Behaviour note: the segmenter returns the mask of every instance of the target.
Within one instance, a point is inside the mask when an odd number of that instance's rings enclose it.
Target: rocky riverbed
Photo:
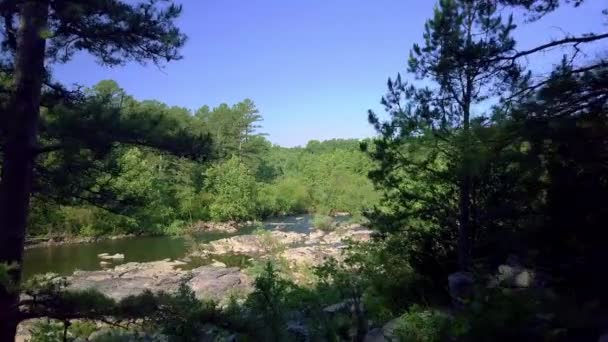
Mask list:
[[[244,254],[254,256],[261,256],[283,248],[287,251],[301,247],[326,246],[332,246],[334,250],[338,250],[345,245],[347,240],[360,241],[366,241],[370,239],[372,232],[359,225],[346,225],[329,232],[314,229],[309,233],[303,233],[276,231],[271,231],[260,234],[253,234],[236,236],[217,240],[201,245],[192,253],[196,256],[219,255],[231,253]]]
[[[239,292],[245,294],[251,289],[251,283],[250,278],[237,268],[216,266],[204,266],[189,270],[180,269],[186,263],[178,261],[163,260],[154,262],[140,263],[126,263],[110,269],[86,272],[78,271],[73,276],[68,277],[69,285],[68,289],[77,290],[94,289],[112,298],[119,300],[130,295],[136,295],[147,289],[156,292],[160,291],[171,292],[175,291],[183,280],[189,285],[199,299],[213,299],[219,301],[227,297],[228,293]]]
[[[320,264],[329,257],[339,257],[348,240],[368,241],[372,232],[359,225],[343,225],[330,232],[316,230],[306,233],[276,231],[230,237],[199,245],[187,259],[201,257],[212,262],[208,265],[189,269],[192,265],[185,261],[168,259],[150,262],[129,262],[105,269],[94,271],[77,271],[67,278],[69,284],[68,289],[75,290],[94,289],[116,300],[141,293],[146,289],[155,292],[163,291],[168,292],[176,291],[183,280],[193,290],[197,298],[206,300],[213,299],[221,303],[226,301],[231,295],[242,297],[250,293],[253,288],[253,279],[243,270],[237,267],[228,267],[220,262],[213,261],[213,257],[232,255],[245,255],[253,259],[263,259],[272,254],[287,261],[291,268],[300,269]],[[27,336],[27,325],[20,327],[20,337]],[[299,276],[297,272],[293,272],[294,280],[298,281]]]
[[[220,300],[226,298],[228,294],[237,292],[246,295],[251,289],[252,279],[242,270],[236,267],[228,267],[217,261],[207,265],[188,270],[188,262],[166,259],[166,260],[142,263],[130,262],[106,269],[95,271],[77,271],[68,278],[69,288],[79,290],[93,288],[117,300],[140,293],[145,289],[170,292],[176,290],[182,279],[190,279],[186,282],[193,290],[198,298]],[[191,254],[195,257],[211,257],[215,255],[242,254],[257,258],[263,258],[271,253],[283,258],[295,267],[319,265],[328,257],[338,257],[347,240],[366,241],[372,232],[356,225],[348,225],[331,232],[315,230],[308,234],[291,232],[269,231],[263,234],[242,235],[218,240],[203,244]]]

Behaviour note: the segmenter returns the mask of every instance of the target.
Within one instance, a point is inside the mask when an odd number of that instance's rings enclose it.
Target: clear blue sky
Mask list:
[[[90,56],[79,54],[69,64],[54,66],[54,76],[66,84],[92,85],[103,79],[114,79],[130,94],[139,99],[156,99],[165,103],[195,109],[203,105],[215,106],[223,102],[231,104],[250,97],[257,105],[264,117],[263,128],[273,143],[285,146],[301,145],[312,139],[367,137],[374,133],[367,123],[366,110],[371,109],[382,112],[379,100],[384,93],[387,78],[405,70],[408,52],[412,44],[421,40],[424,21],[431,15],[435,1],[423,0],[181,0],[185,10],[177,25],[190,37],[182,52],[185,59],[168,64],[162,71],[152,65],[144,66],[133,64],[111,69],[98,66]],[[522,48],[548,39],[563,37],[563,31],[577,33],[608,29],[599,13],[601,8],[606,6],[604,0],[588,0],[582,9],[571,12],[560,10],[542,21],[522,29],[518,35]],[[546,68],[553,62],[542,57],[530,62]]]

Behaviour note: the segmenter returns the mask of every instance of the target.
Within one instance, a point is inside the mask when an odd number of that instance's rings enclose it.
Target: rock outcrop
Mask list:
[[[307,234],[291,232],[273,231],[265,235],[258,235],[254,234],[248,235],[242,235],[213,241],[203,246],[203,253],[201,250],[200,254],[224,254],[231,253],[244,254],[254,256],[264,255],[279,246],[287,246],[302,243],[306,240]]]
[[[314,230],[307,234],[303,233],[275,231],[269,231],[263,234],[242,235],[213,241],[202,246],[192,255],[211,258],[215,255],[234,254],[240,254],[258,258],[263,258],[270,255],[279,257],[287,261],[292,272],[293,280],[297,282],[308,282],[307,271],[309,267],[321,264],[330,257],[339,259],[341,255],[341,250],[345,247],[348,240],[355,241],[368,241],[371,237],[372,232],[358,225],[347,225],[330,232],[325,232],[321,230]]]
[[[259,234],[243,235],[217,240],[201,246],[200,250],[194,255],[218,255],[230,253],[243,254],[253,256],[259,256],[264,255],[283,247],[286,251],[288,256],[297,256],[303,253],[310,254],[310,251],[316,251],[324,253],[329,249],[338,250],[343,246],[347,240],[360,241],[369,241],[372,232],[357,225],[349,225],[330,232],[326,232],[319,230],[314,230],[308,234],[292,232],[273,231],[266,234]],[[313,248],[301,248],[304,246],[315,247]],[[327,248],[319,248],[316,246],[322,246]]]
[[[545,276],[542,274],[532,269],[524,267],[520,262],[518,257],[514,255],[510,255],[507,259],[505,263],[498,266],[497,272],[490,280],[487,287],[498,287],[519,288],[542,287],[545,285]]]
[[[248,277],[237,268],[233,267],[229,268],[212,266],[202,266],[191,271],[193,276],[187,283],[193,290],[197,298],[202,299],[211,299],[219,301],[225,299],[228,295],[237,293],[242,294],[249,292],[252,285]]]
[[[194,232],[221,232],[233,234],[233,233],[237,233],[240,227],[239,223],[233,221],[225,222],[212,222],[198,221],[187,228]]]
[[[125,255],[120,253],[113,254],[113,255],[106,253],[102,253],[97,255],[98,257],[99,258],[103,260],[123,260],[125,257]]]
[[[74,290],[95,289],[112,298],[119,300],[128,296],[142,293],[145,288],[155,292],[163,291],[168,292],[174,292],[184,279],[189,279],[187,283],[193,290],[199,299],[212,299],[220,301],[233,291],[245,293],[251,289],[251,282],[246,275],[237,268],[229,268],[217,266],[204,266],[189,271],[178,269],[184,262],[164,260],[155,262],[139,263],[128,263],[109,269],[97,271],[77,271],[68,279],[70,284],[68,288]]]
[[[318,265],[328,258],[333,257],[338,257],[340,254],[340,249],[333,246],[319,245],[307,246],[291,248],[284,250],[280,255],[292,265],[297,266],[307,266]]]

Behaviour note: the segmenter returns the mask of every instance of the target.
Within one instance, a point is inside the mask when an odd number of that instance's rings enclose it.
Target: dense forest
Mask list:
[[[102,81],[90,89],[69,89],[55,82],[46,64],[66,62],[79,50],[92,54],[101,64],[118,66],[125,61],[160,63],[177,59],[186,38],[174,23],[183,9],[179,6],[160,7],[153,1],[137,5],[117,0],[82,2],[50,0],[1,2],[3,44],[0,92],[2,163],[0,193],[0,342],[13,340],[20,322],[37,318],[32,341],[64,341],[90,338],[95,330],[106,329],[93,340],[248,341],[605,341],[608,327],[605,226],[608,221],[608,70],[605,32],[567,35],[521,50],[514,37],[518,29],[512,13],[525,17],[521,25],[542,20],[556,10],[569,10],[574,17],[585,0],[439,0],[420,40],[412,47],[405,72],[389,79],[383,102],[387,116],[369,111],[369,121],[378,134],[373,139],[312,141],[304,147],[286,148],[272,145],[263,135],[262,116],[251,100],[192,111],[154,101],[139,101],[128,95],[113,81]],[[69,290],[66,278],[46,274],[21,283],[21,266],[26,226],[28,235],[96,235],[126,233],[178,234],[196,221],[248,221],[275,215],[307,212],[326,215],[349,211],[374,232],[370,241],[353,241],[335,258],[329,258],[307,270],[314,281],[305,284],[295,281],[281,261],[281,249],[260,231],[272,251],[264,259],[249,296],[224,303],[196,298],[186,279],[175,292],[146,292],[116,300],[96,290]],[[546,75],[530,68],[527,61],[558,47],[564,58]],[[595,45],[593,54],[580,52]]]
[[[105,119],[100,113],[91,112],[94,116],[86,125],[99,125],[98,120],[108,120],[105,124],[114,125],[133,120],[131,124],[146,127],[150,139],[161,139],[166,135],[176,135],[181,131],[188,131],[210,139],[205,158],[200,160],[160,150],[146,143],[111,143],[111,149],[100,158],[85,145],[72,145],[70,151],[59,150],[47,153],[38,160],[48,178],[32,199],[29,235],[96,235],[129,233],[146,234],[179,234],[197,221],[249,221],[277,215],[312,213],[323,216],[344,212],[352,213],[360,217],[363,211],[373,207],[379,197],[367,175],[372,168],[372,160],[360,150],[359,140],[310,141],[305,147],[285,148],[271,144],[261,132],[262,116],[250,99],[231,106],[222,104],[215,108],[203,107],[195,111],[166,105],[155,101],[138,101],[127,95],[114,81],[102,81],[92,88],[84,90],[83,106],[101,106],[113,116]],[[65,130],[76,129],[59,120],[71,120],[52,111],[42,114],[42,120]],[[68,170],[78,168],[74,175]]]

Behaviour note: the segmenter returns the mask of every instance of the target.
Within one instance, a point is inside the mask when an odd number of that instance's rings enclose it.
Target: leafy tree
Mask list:
[[[238,157],[235,156],[210,168],[206,174],[208,185],[207,191],[211,194],[212,198],[208,208],[212,219],[221,221],[232,220],[240,221],[254,218],[257,192],[257,188],[254,177]]]

